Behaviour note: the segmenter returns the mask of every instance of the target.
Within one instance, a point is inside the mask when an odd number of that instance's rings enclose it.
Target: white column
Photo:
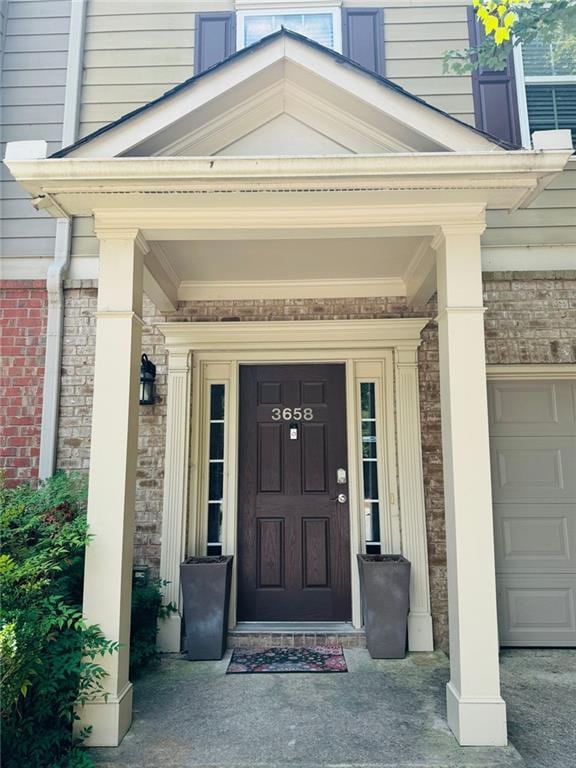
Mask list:
[[[80,726],[91,725],[93,730],[85,743],[89,746],[117,746],[131,724],[132,704],[132,685],[128,679],[134,522],[134,506],[137,448],[140,356],[141,352],[142,256],[136,245],[137,231],[108,232],[100,241],[98,301],[88,510],[89,531],[93,539],[87,548],[86,556],[83,611],[88,623],[99,625],[107,638],[121,643],[120,651],[96,660],[107,670],[104,687],[108,695],[79,708]]]
[[[160,572],[161,579],[169,582],[163,589],[165,603],[173,602],[178,608],[178,613],[174,613],[160,623],[158,643],[162,652],[179,652],[181,648],[181,608],[179,567],[186,553],[187,505],[189,468],[188,464],[190,423],[190,355],[189,351],[169,350],[168,373],[166,438]]]
[[[408,645],[410,651],[432,651],[434,647],[431,616],[426,527],[422,464],[417,346],[396,349],[396,406],[397,422],[399,495],[402,535],[402,554],[411,561],[410,610],[408,621]]]
[[[461,745],[505,745],[507,741],[505,704],[500,693],[494,549],[485,364],[480,237],[483,227],[479,225],[455,229],[445,228],[436,242],[438,286],[441,404],[447,550],[451,680],[447,686],[448,723]]]

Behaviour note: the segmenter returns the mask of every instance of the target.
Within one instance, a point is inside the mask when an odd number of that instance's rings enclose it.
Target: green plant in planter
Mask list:
[[[0,582],[3,596],[0,617],[0,641],[2,713],[2,754],[4,768],[77,768],[93,765],[80,745],[86,733],[73,736],[76,702],[84,702],[104,693],[106,673],[97,662],[98,656],[117,651],[117,644],[107,641],[97,626],[88,626],[82,618],[81,609],[84,551],[89,539],[86,523],[86,480],[80,475],[59,473],[35,489],[25,485],[10,489],[0,486],[0,520],[2,531],[0,554]]]
[[[132,679],[137,678],[145,668],[155,666],[159,663],[160,656],[157,647],[158,621],[176,610],[174,604],[163,605],[162,587],[169,583],[156,578],[145,583],[134,583],[132,598],[130,657],[130,675]]]

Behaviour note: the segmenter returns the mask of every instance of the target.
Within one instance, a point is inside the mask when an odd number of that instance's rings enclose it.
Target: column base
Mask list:
[[[75,724],[75,730],[79,732],[84,728],[91,727],[91,732],[82,745],[88,747],[117,747],[131,726],[132,718],[132,706],[133,690],[132,683],[129,682],[119,696],[108,695],[107,700],[101,699],[86,704],[78,708],[77,713],[80,719]]]
[[[415,613],[411,612],[408,617],[408,649],[412,652],[429,652],[434,650],[432,619],[430,613]]]
[[[462,746],[506,746],[508,742],[507,737],[506,708],[504,700],[499,697],[482,699],[466,698],[462,697],[450,681],[446,686],[447,696],[447,721],[458,742]]]
[[[182,622],[182,616],[178,613],[171,613],[166,618],[159,620],[157,644],[158,650],[164,653],[180,653],[182,648],[181,630]]]

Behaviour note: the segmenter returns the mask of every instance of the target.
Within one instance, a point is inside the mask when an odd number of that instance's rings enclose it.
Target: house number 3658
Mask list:
[[[288,421],[301,421],[299,420],[310,421],[314,418],[313,408],[303,408],[299,407],[291,408],[287,407],[285,408],[272,408],[272,420],[277,421],[281,420]]]

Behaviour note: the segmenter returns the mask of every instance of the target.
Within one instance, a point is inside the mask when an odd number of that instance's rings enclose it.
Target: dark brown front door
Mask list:
[[[348,485],[347,480],[345,369],[343,364],[242,365],[240,375],[239,504],[238,537],[238,619],[242,621],[346,621],[351,615]]]

